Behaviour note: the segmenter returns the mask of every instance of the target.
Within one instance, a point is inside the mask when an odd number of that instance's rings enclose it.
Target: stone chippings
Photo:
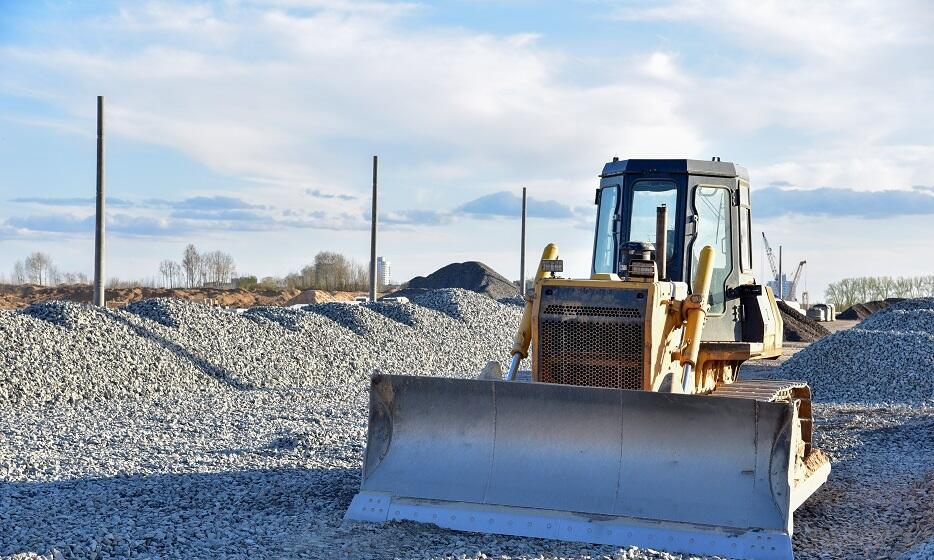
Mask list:
[[[474,377],[489,358],[505,361],[521,312],[518,302],[498,303],[487,296],[461,290],[441,290],[420,295],[409,304],[315,305],[299,310],[260,307],[239,315],[212,307],[172,300],[145,300],[119,310],[102,311],[76,304],[47,303],[0,316],[0,558],[211,558],[641,559],[685,560],[695,557],[644,550],[455,532],[408,522],[377,525],[341,521],[358,484],[366,433],[368,375],[373,371]],[[816,442],[834,461],[830,482],[796,512],[794,545],[797,559],[901,557],[905,560],[928,558],[934,545],[934,473],[934,408],[915,404],[846,404],[815,404]]]
[[[790,358],[777,372],[780,377],[806,380],[812,387],[816,401],[830,402],[903,403],[934,403],[934,298],[921,298],[900,302],[875,313],[852,329],[840,331],[816,341]]]
[[[436,290],[420,296],[407,304],[376,303],[362,306],[333,303],[310,305],[303,309],[255,308],[239,315],[220,308],[167,299],[146,300],[113,311],[67,302],[38,303],[22,311],[0,311],[0,401],[21,405],[107,399],[132,396],[234,389],[307,387],[332,376],[345,377],[349,383],[359,384],[374,370],[390,373],[457,375],[480,371],[488,360],[507,361],[512,338],[521,316],[521,309],[466,290]]]

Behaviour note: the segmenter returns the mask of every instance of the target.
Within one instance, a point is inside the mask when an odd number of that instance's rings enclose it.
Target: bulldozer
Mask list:
[[[741,365],[749,360],[778,358],[782,351],[782,321],[773,292],[753,278],[750,184],[745,168],[723,161],[614,159],[603,167],[596,195],[596,225],[590,278],[562,278],[563,263],[554,244],[545,247],[512,349],[508,369],[491,363],[482,374],[464,378],[374,374],[371,379],[368,426],[360,490],[346,511],[346,519],[376,522],[408,520],[459,530],[752,559],[792,559],[793,512],[828,479],[831,463],[814,445],[810,387],[801,381],[740,379]],[[531,372],[518,369],[530,357]]]

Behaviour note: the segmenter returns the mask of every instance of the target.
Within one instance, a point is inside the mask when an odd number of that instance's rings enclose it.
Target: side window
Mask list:
[[[697,217],[696,235],[692,245],[692,262],[691,277],[692,285],[696,274],[700,252],[704,246],[710,245],[714,251],[714,264],[709,301],[711,314],[715,315],[725,313],[725,282],[732,270],[732,234],[730,226],[731,197],[729,189],[717,187],[696,186],[694,196],[694,204]]]
[[[595,273],[617,273],[616,252],[616,220],[619,195],[619,186],[605,187],[601,190],[596,229],[594,247],[593,269]]]

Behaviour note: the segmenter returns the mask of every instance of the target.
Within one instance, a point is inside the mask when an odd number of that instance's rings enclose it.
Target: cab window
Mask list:
[[[656,237],[657,207],[666,206],[668,210],[666,241],[666,267],[670,275],[674,269],[674,257],[676,253],[675,232],[677,220],[677,212],[678,191],[676,183],[666,180],[642,180],[635,183],[632,190],[632,203],[628,241],[641,241],[656,244]]]
[[[619,186],[612,186],[601,189],[594,246],[593,273],[617,273],[616,252],[616,220],[619,197]]]
[[[691,281],[692,287],[697,273],[697,266],[702,248],[708,245],[712,247],[714,252],[713,272],[709,300],[710,309],[709,313],[713,315],[725,313],[725,287],[726,281],[732,270],[732,234],[730,224],[731,198],[729,189],[709,186],[696,186],[694,196],[694,203],[697,220],[695,238],[692,244],[692,264]]]

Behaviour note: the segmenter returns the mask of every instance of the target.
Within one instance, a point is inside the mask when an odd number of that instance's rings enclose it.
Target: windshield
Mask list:
[[[678,193],[676,184],[671,181],[650,181],[645,180],[636,182],[633,188],[632,208],[628,241],[642,241],[656,244],[656,230],[657,210],[658,206],[666,206],[668,210],[667,225],[667,248],[666,252],[667,268],[670,275],[673,268],[673,261],[676,249],[675,230],[677,219],[677,205]]]
[[[619,193],[619,186],[605,187],[601,191],[595,237],[593,269],[594,273],[617,273],[615,254],[616,254],[615,219]]]

